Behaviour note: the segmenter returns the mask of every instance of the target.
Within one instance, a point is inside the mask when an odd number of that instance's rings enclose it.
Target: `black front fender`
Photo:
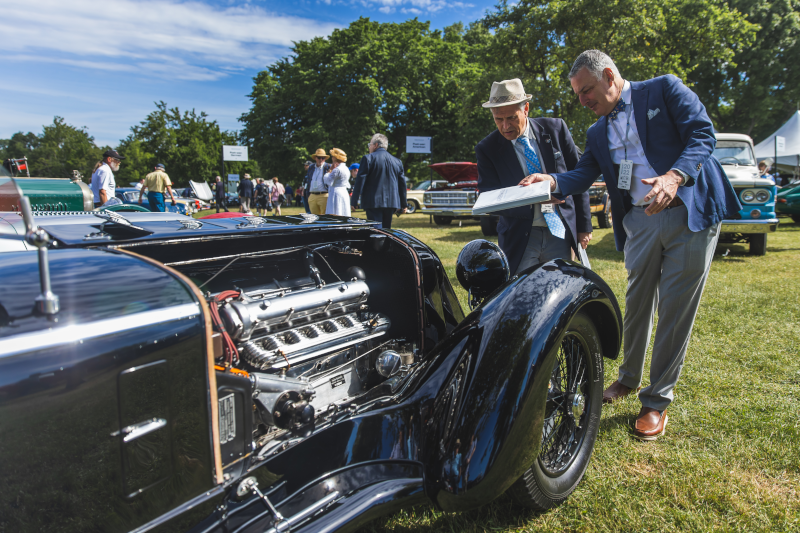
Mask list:
[[[443,345],[450,353],[438,355],[450,363],[439,367],[448,373],[441,383],[426,430],[425,440],[427,493],[445,511],[459,511],[482,505],[503,493],[536,459],[540,444],[546,396],[552,359],[573,316],[581,309],[593,320],[601,336],[602,356],[616,358],[620,347],[621,315],[613,292],[596,274],[574,263],[558,260],[540,265],[509,281],[472,312]],[[592,379],[603,379],[599,371]]]

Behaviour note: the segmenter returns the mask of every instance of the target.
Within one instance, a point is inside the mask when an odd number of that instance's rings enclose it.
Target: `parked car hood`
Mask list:
[[[192,190],[199,199],[206,202],[210,202],[212,200],[213,196],[212,192],[207,182],[198,182],[190,181],[189,183]]]
[[[477,164],[469,162],[447,162],[429,165],[429,167],[442,177],[447,180],[448,184],[446,187],[434,187],[429,190],[443,190],[449,188],[473,188],[477,187],[478,173]]]
[[[729,180],[734,187],[767,187],[775,185],[773,181],[765,178],[760,177],[757,167],[752,165],[743,165],[721,164]]]
[[[329,229],[365,228],[376,224],[362,219],[324,215],[316,217],[303,214],[274,217],[248,217],[207,220],[198,220],[175,213],[131,213],[113,213],[115,221],[103,218],[92,213],[67,215],[35,216],[35,222],[55,239],[58,246],[74,247],[103,246],[134,242],[139,243],[191,237],[204,238],[225,238],[263,233],[322,231]],[[4,213],[3,219],[19,232],[24,231],[21,216],[15,213]]]

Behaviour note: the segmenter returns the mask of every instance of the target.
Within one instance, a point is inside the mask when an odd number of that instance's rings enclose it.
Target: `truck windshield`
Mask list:
[[[725,141],[719,140],[716,145],[713,155],[723,164],[727,164],[750,165],[755,166],[755,160],[752,149],[749,143],[742,141]]]

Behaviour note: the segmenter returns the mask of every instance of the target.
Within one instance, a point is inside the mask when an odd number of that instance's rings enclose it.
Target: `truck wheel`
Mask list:
[[[416,212],[418,208],[418,206],[416,202],[412,200],[408,200],[407,203],[407,212],[408,214],[412,214]]]
[[[433,215],[433,220],[436,225],[450,225],[453,219],[452,217]]]
[[[521,504],[542,511],[558,506],[573,492],[586,471],[598,431],[601,413],[604,376],[602,349],[598,333],[591,319],[580,311],[572,319],[555,357],[547,359],[545,368],[552,368],[545,410],[541,445],[538,457],[527,471],[509,488],[509,495]]]
[[[498,235],[497,228],[498,219],[494,217],[480,217],[480,223],[483,236],[494,236]]]
[[[767,234],[753,234],[750,238],[750,245],[749,250],[751,255],[762,256],[766,254],[767,242]]]

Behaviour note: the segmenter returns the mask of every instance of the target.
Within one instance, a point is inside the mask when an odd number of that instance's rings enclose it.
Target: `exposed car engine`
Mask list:
[[[314,260],[315,254],[325,260],[318,249],[300,252],[293,274],[267,284],[213,294],[209,302],[216,306],[225,341],[234,347],[224,363],[249,375],[254,406],[253,439],[261,445],[280,433],[301,431],[324,417],[348,408],[351,401],[391,378],[402,374],[414,360],[414,343],[387,337],[392,324],[390,317],[370,309],[370,285],[363,270],[355,265],[347,268],[342,279],[326,284]],[[360,255],[360,251],[344,246],[327,245],[320,247],[331,253]],[[227,425],[221,408],[221,426]]]

